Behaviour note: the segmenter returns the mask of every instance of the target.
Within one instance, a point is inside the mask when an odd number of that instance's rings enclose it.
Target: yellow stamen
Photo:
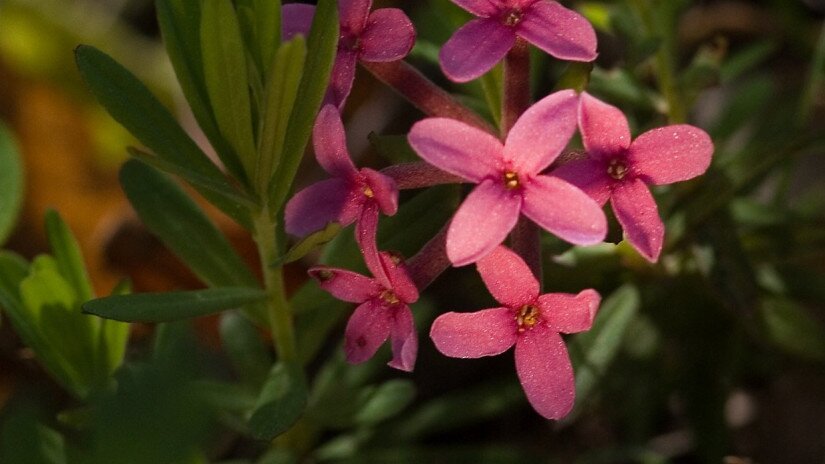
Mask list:
[[[628,172],[628,168],[626,164],[622,161],[618,159],[613,159],[609,164],[607,171],[609,175],[613,178],[617,180],[621,180]]]
[[[373,198],[374,197],[374,193],[372,189],[368,186],[364,186],[362,191],[365,196],[369,198]]]
[[[391,305],[398,304],[400,301],[396,295],[390,290],[385,290],[380,294],[380,298],[385,302]]]
[[[517,173],[510,171],[504,172],[504,181],[505,187],[512,190],[518,188],[520,184]]]
[[[516,319],[518,326],[518,331],[523,332],[528,329],[531,329],[539,320],[540,315],[539,310],[536,306],[528,304],[521,307],[518,312]]]

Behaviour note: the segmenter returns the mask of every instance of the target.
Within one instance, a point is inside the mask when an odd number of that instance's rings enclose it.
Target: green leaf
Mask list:
[[[80,301],[86,301],[95,297],[78,243],[68,227],[57,212],[53,210],[47,210],[45,217],[46,231],[51,250],[57,264],[60,274],[69,282]]]
[[[246,42],[256,66],[261,72],[261,77],[265,79],[270,73],[276,51],[280,45],[281,37],[281,0],[236,0],[236,6]]]
[[[640,304],[640,297],[636,288],[628,284],[618,289],[608,298],[603,302],[592,327],[589,331],[577,335],[569,346],[571,356],[575,367],[577,404],[582,405],[601,379],[610,364],[618,353],[628,328],[638,312]]]
[[[224,203],[235,205],[238,209],[255,210],[259,208],[257,200],[250,197],[236,188],[226,179],[218,179],[207,177],[183,167],[167,162],[161,158],[145,152],[135,147],[126,147],[129,154],[143,162],[157,169],[177,176],[183,179],[192,185],[197,187],[202,191],[208,191],[212,193],[214,198],[221,198]]]
[[[246,170],[247,174],[251,175],[256,152],[254,138],[246,53],[237,15],[230,0],[212,0],[202,3],[200,35],[204,74],[207,92],[221,133],[234,149]]]
[[[117,121],[164,161],[220,182],[224,180],[223,174],[207,157],[181,127],[169,112],[135,76],[107,55],[93,47],[81,44],[75,50],[75,60],[82,76],[98,100]],[[198,188],[199,192],[228,215],[243,224],[248,224],[247,212],[236,205],[228,204],[206,190]]]
[[[785,299],[771,298],[763,301],[759,311],[764,330],[769,340],[777,347],[788,353],[808,359],[819,361],[825,361],[825,328],[822,324],[807,313],[805,309],[793,301]]]
[[[102,360],[105,364],[102,366],[107,376],[114,373],[123,361],[125,354],[129,336],[129,324],[116,321],[104,319],[100,321],[100,332],[98,349],[102,355]],[[124,295],[131,292],[131,286],[125,281],[116,286],[113,290],[110,296],[117,295]]]
[[[355,417],[356,422],[365,425],[374,425],[400,414],[414,399],[416,392],[414,384],[408,380],[391,380],[382,384],[374,391]]]
[[[293,262],[302,258],[318,247],[322,246],[335,238],[343,228],[338,223],[332,222],[326,225],[325,228],[310,234],[302,239],[288,250],[286,254],[270,265],[274,267]]]
[[[202,63],[200,39],[201,2],[186,0],[156,0],[155,4],[157,12],[158,22],[165,46],[184,94],[198,123],[218,154],[222,162],[233,175],[239,179],[245,179],[245,173],[237,156],[219,131],[208,97]]]
[[[286,139],[287,128],[301,80],[307,51],[304,39],[300,35],[292,40],[281,45],[275,56],[273,71],[266,82],[265,97],[265,103],[262,111],[259,147],[256,171],[256,185],[260,194],[266,194],[281,159]]]
[[[502,101],[502,96],[503,66],[498,65],[492,71],[481,75],[480,82],[487,106],[490,114],[496,126],[499,126],[501,117]]]
[[[307,42],[307,57],[296,99],[300,104],[294,107],[288,123],[282,157],[276,173],[269,186],[270,211],[278,211],[288,195],[311,133],[313,125],[328,85],[336,52],[339,33],[338,9],[336,0],[319,0],[315,12],[310,33]]]
[[[248,319],[234,312],[229,312],[222,315],[219,327],[222,347],[233,365],[237,374],[245,380],[248,384],[258,386],[262,385],[267,376],[273,361],[267,346],[262,341],[260,332]]]
[[[187,264],[202,281],[213,287],[228,286],[243,286],[252,287],[256,285],[256,279],[222,234],[185,192],[165,175],[136,160],[130,160],[123,165],[120,174],[120,181],[129,200],[144,224],[154,233],[181,259]]]
[[[573,89],[580,93],[585,90],[589,82],[591,73],[593,69],[593,63],[589,63],[571,62],[559,78],[555,87],[556,90],[567,89]]]
[[[0,244],[4,243],[16,224],[22,204],[24,191],[23,186],[24,178],[21,160],[14,138],[8,129],[0,122]]]
[[[287,364],[280,362],[273,367],[263,388],[254,411],[249,421],[249,427],[254,437],[263,440],[270,440],[289,429],[298,419],[302,415],[307,403],[307,390],[301,367],[295,364]]]
[[[108,319],[129,322],[167,322],[207,315],[261,301],[266,299],[267,293],[259,289],[240,287],[222,287],[192,291],[117,295],[93,300],[83,304],[84,313],[93,314]]]

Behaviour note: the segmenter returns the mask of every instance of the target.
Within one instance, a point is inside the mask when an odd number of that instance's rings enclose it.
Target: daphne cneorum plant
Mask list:
[[[241,457],[264,463],[359,459],[358,451],[373,444],[410,444],[470,409],[484,420],[487,403],[497,414],[516,404],[531,408],[531,418],[561,429],[578,418],[629,332],[651,321],[637,316],[643,297],[662,305],[673,291],[692,295],[696,276],[713,265],[699,259],[707,252],[696,223],[707,222],[702,207],[730,222],[712,186],[733,196],[753,177],[720,174],[717,134],[687,123],[692,99],[679,89],[690,76],[679,76],[670,42],[654,42],[641,70],[655,91],[609,91],[605,70],[593,64],[601,50],[587,2],[561,3],[549,0],[449,0],[429,2],[452,14],[440,44],[417,38],[416,8],[374,8],[371,0],[319,0],[315,4],[261,0],[155,0],[161,34],[182,91],[215,157],[201,149],[160,101],[132,73],[96,47],[81,45],[74,51],[79,72],[102,106],[140,142],[120,171],[121,186],[140,219],[208,288],[160,293],[131,293],[125,284],[103,298],[93,298],[68,229],[53,212],[47,217],[53,253],[27,264],[3,255],[12,272],[0,276],[0,305],[15,307],[13,322],[51,375],[82,405],[92,410],[131,384],[125,322],[158,323],[159,340],[181,327],[176,322],[220,312],[222,342],[232,375],[190,382],[238,440]],[[505,388],[458,393],[432,407],[413,408],[416,380],[432,373],[426,363],[497,356],[513,347],[516,375],[500,379]],[[403,134],[371,134],[368,141],[378,157],[360,157],[347,130],[361,79],[369,74],[415,109],[401,119]],[[31,296],[40,280],[67,289],[59,307],[72,314],[94,362],[28,320],[48,305]],[[259,270],[241,258],[198,202],[205,200],[248,232],[257,247]],[[655,1],[628,1],[640,19],[654,18]],[[94,456],[96,441],[78,440],[78,456]],[[608,255],[614,268],[609,277],[592,257]],[[759,267],[759,284],[769,286],[773,274]],[[437,381],[458,382],[446,368]],[[717,228],[705,234],[731,239]],[[287,284],[290,269],[301,277]],[[650,103],[640,110],[627,101]],[[391,117],[373,113],[370,122]],[[749,213],[740,204],[734,215]]]

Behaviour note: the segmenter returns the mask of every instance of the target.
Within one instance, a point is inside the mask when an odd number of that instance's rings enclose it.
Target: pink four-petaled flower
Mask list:
[[[575,130],[578,97],[574,91],[568,90],[551,94],[530,107],[511,128],[504,145],[492,135],[455,120],[443,118],[433,118],[422,120],[413,126],[408,137],[411,145],[422,158],[434,166],[478,184],[458,209],[449,227],[446,240],[447,255],[454,265],[459,266],[477,261],[502,242],[515,225],[521,213],[548,231],[573,244],[588,245],[601,241],[606,235],[606,219],[599,205],[578,188],[558,178],[540,174],[561,154]]]
[[[318,162],[333,178],[316,183],[295,194],[285,206],[285,228],[288,233],[298,236],[303,236],[323,228],[329,222],[337,222],[344,226],[356,222],[356,237],[368,262],[377,260],[377,249],[375,244],[379,210],[388,215],[394,215],[398,208],[398,191],[393,179],[369,168],[356,169],[347,151],[344,127],[337,109],[331,105],[326,105],[319,114],[313,130],[313,144]]]
[[[577,61],[592,61],[596,56],[596,35],[592,27],[584,17],[554,1],[542,0],[451,0],[456,4],[478,17],[457,30],[441,49],[440,62],[445,75],[454,81],[464,82],[477,78],[491,69],[502,59],[520,37],[556,58]]]
[[[340,36],[330,84],[331,97],[338,109],[342,108],[351,90],[355,74],[356,63],[359,59],[369,62],[387,62],[399,60],[406,56],[413,47],[415,39],[415,31],[411,22],[401,9],[393,8],[378,9],[370,13],[373,0],[339,0]],[[286,40],[299,33],[305,35],[309,32],[315,7],[311,5],[299,3],[284,4],[282,11],[283,35]]]
[[[393,357],[387,365],[405,371],[412,371],[415,363],[418,343],[411,311],[409,305],[418,299],[418,291],[400,260],[386,252],[381,252],[378,261],[366,261],[375,278],[370,278],[350,271],[322,266],[311,268],[308,273],[318,281],[320,286],[340,300],[359,304],[348,321],[345,331],[345,349],[346,359],[351,363],[360,363],[369,360],[384,342],[390,337]]]
[[[600,296],[593,290],[586,290],[576,295],[560,293],[539,294],[539,284],[523,260],[507,248],[500,246],[477,263],[478,271],[493,297],[504,306],[470,313],[449,312],[437,317],[431,328],[431,337],[437,349],[447,356],[463,358],[476,358],[501,354],[515,344],[515,362],[518,376],[529,401],[539,414],[549,419],[559,419],[568,414],[574,404],[575,388],[573,370],[565,344],[559,333],[574,333],[588,330],[591,326],[600,302]]]
[[[579,124],[587,154],[587,158],[575,160],[563,165],[550,173],[581,188],[603,206],[610,199],[615,214],[625,232],[630,243],[648,260],[656,262],[661,252],[664,238],[664,226],[658,214],[657,206],[646,184],[663,185],[690,179],[704,173],[710,164],[713,148],[712,140],[703,130],[689,125],[672,125],[647,131],[632,141],[626,118],[619,109],[584,93],[580,98]]]

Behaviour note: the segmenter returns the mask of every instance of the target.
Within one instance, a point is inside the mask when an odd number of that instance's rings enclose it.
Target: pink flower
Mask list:
[[[540,0],[451,0],[457,5],[480,18],[469,22],[453,34],[440,51],[441,66],[446,76],[455,82],[465,82],[479,77],[494,67],[509,51],[520,37],[556,58],[577,61],[593,61],[596,56],[596,35],[592,27],[584,17],[554,1]]]
[[[513,126],[504,145],[492,135],[455,120],[443,118],[429,118],[414,124],[408,136],[410,144],[421,157],[434,166],[478,184],[458,209],[449,227],[446,242],[447,255],[455,266],[467,265],[483,257],[504,240],[515,225],[521,213],[548,231],[571,243],[583,245],[597,243],[606,236],[606,219],[599,205],[579,189],[561,179],[539,174],[555,160],[567,144],[575,129],[578,97],[573,90],[555,93],[539,101],[525,112]]]
[[[311,268],[308,273],[318,281],[321,287],[340,300],[359,304],[350,318],[345,329],[345,353],[349,363],[361,363],[371,358],[382,344],[390,337],[393,357],[387,365],[405,371],[412,371],[416,360],[418,343],[411,311],[409,305],[418,299],[418,292],[400,260],[385,252],[381,252],[379,262],[366,262],[375,278],[370,278],[350,271],[322,266]]]
[[[368,261],[377,261],[377,252],[375,241],[379,212],[393,216],[398,210],[398,192],[394,179],[368,168],[356,169],[347,150],[343,124],[337,109],[331,105],[326,105],[319,114],[313,130],[313,144],[318,162],[333,178],[313,184],[291,197],[285,208],[285,229],[289,233],[300,237],[323,228],[330,222],[339,222],[343,227],[356,221],[356,237]]]
[[[550,173],[581,188],[603,206],[610,198],[615,215],[622,226],[630,243],[649,261],[656,262],[661,252],[664,238],[664,226],[658,214],[657,206],[647,185],[663,185],[690,179],[704,173],[710,164],[713,148],[712,140],[703,130],[689,125],[675,125],[654,129],[644,133],[632,142],[627,120],[619,109],[584,93],[581,97],[578,120],[588,157],[567,163]]]
[[[355,74],[355,66],[358,59],[370,62],[387,62],[399,60],[406,56],[413,47],[415,39],[415,31],[411,22],[401,9],[393,8],[378,9],[370,13],[372,0],[339,0],[340,32],[337,55],[333,67],[330,88],[332,99],[339,109],[342,108],[351,90]],[[283,37],[288,40],[298,33],[308,35],[314,11],[314,6],[300,3],[292,3],[282,6]]]
[[[447,356],[463,358],[476,358],[501,354],[515,344],[515,362],[518,376],[529,401],[539,414],[549,419],[560,419],[569,413],[574,403],[575,387],[572,367],[566,347],[559,333],[574,333],[588,330],[591,326],[600,302],[600,296],[593,290],[585,290],[578,294],[550,293],[539,295],[539,284],[521,257],[500,245],[486,257],[477,262],[478,271],[493,297],[504,306],[470,313],[449,312],[438,317],[433,323],[430,335],[438,350]]]

